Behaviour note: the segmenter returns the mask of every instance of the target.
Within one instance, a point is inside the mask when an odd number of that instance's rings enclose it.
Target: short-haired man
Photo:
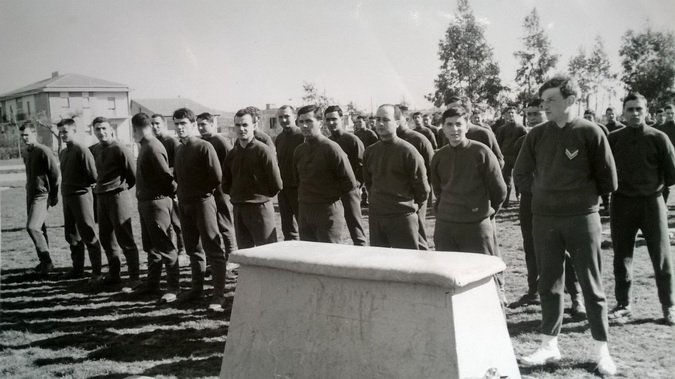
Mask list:
[[[378,141],[378,137],[376,133],[368,127],[368,119],[366,115],[359,113],[354,118],[354,133],[362,142],[364,146],[364,149],[377,142]]]
[[[346,132],[343,123],[343,112],[339,106],[335,105],[326,108],[324,112],[324,120],[328,130],[332,134],[328,137],[333,141],[336,142],[347,156],[358,185],[347,193],[342,195],[341,200],[343,206],[346,224],[351,238],[354,245],[359,246],[364,246],[367,244],[365,233],[362,226],[361,199],[360,189],[362,181],[362,171],[364,147],[360,139],[354,135]]]
[[[297,123],[305,138],[305,142],[297,147],[294,154],[294,165],[298,179],[299,223],[300,240],[309,241],[340,243],[343,229],[345,225],[344,212],[340,199],[358,186],[355,177],[347,156],[342,150],[338,144],[325,137],[321,132],[323,114],[320,108],[314,105],[307,105],[299,109]]]
[[[88,251],[92,270],[90,281],[94,286],[101,283],[101,246],[96,235],[96,224],[94,214],[94,200],[91,186],[97,182],[97,171],[93,154],[85,145],[76,140],[77,127],[74,119],[63,119],[57,126],[61,140],[66,144],[59,155],[62,178],[61,188],[64,219],[64,226],[65,238],[70,247],[73,269],[65,275],[66,280],[84,277],[85,247]]]
[[[421,112],[414,112],[412,115],[413,123],[414,121],[415,126],[413,130],[421,134],[428,139],[432,146],[433,151],[434,150],[438,149],[437,141],[434,133],[428,128],[423,125],[423,120]]]
[[[244,108],[236,112],[234,119],[235,130],[237,137],[237,142],[223,164],[223,190],[230,195],[234,210],[234,225],[236,233],[237,244],[240,249],[263,245],[277,241],[274,211],[271,199],[282,189],[282,181],[274,154],[272,150],[254,137],[254,133],[256,125],[248,108]]]
[[[250,107],[246,107],[247,112],[252,116],[253,122],[255,125],[255,133],[254,135],[257,140],[263,143],[269,147],[273,151],[275,151],[275,147],[273,139],[267,134],[263,131],[259,124],[261,117],[261,112],[259,108],[252,106],[248,106]]]
[[[275,143],[278,165],[283,184],[282,188],[277,196],[283,236],[286,241],[299,239],[297,219],[299,214],[298,195],[298,181],[295,175],[295,170],[293,164],[293,155],[296,148],[305,141],[300,129],[296,124],[295,108],[289,105],[282,105],[277,112],[277,119],[279,124],[282,128],[282,132],[277,136],[274,142]]]
[[[168,156],[162,143],[154,136],[151,124],[151,119],[146,113],[138,113],[131,118],[134,140],[140,145],[137,162],[136,175],[136,194],[141,227],[142,246],[148,257],[148,272],[145,284],[135,289],[135,295],[148,294],[158,295],[160,291],[160,283],[162,266],[166,266],[167,286],[167,292],[159,298],[159,303],[170,303],[175,301],[179,290],[179,267],[177,251],[169,234],[173,207],[171,197],[175,194],[176,186],[173,175],[168,163]]]
[[[204,294],[204,281],[207,255],[212,269],[213,293],[207,310],[218,312],[223,310],[226,275],[227,255],[222,246],[222,238],[217,221],[217,208],[213,195],[217,187],[221,184],[222,174],[220,163],[214,146],[196,136],[196,118],[192,109],[180,108],[173,112],[173,121],[181,144],[176,151],[175,178],[178,186],[177,193],[181,223],[186,252],[190,258],[191,276],[191,289],[179,295],[180,302],[189,302],[201,299]]]
[[[640,93],[630,93],[623,100],[623,112],[627,127],[609,134],[609,142],[616,161],[618,177],[618,188],[612,197],[610,225],[614,252],[614,271],[617,306],[610,312],[610,319],[630,320],[632,313],[631,305],[632,265],[635,239],[638,229],[642,230],[654,269],[656,285],[664,316],[664,320],[667,325],[675,325],[675,297],[673,285],[673,272],[668,229],[667,207],[661,194],[664,187],[675,184],[675,153],[673,145],[663,133],[645,124],[645,116],[648,111],[647,100]]]
[[[122,292],[129,292],[140,284],[139,271],[139,253],[134,239],[131,219],[132,201],[129,191],[136,183],[135,166],[131,152],[112,137],[113,130],[108,120],[102,117],[96,117],[92,122],[94,132],[100,143],[100,148],[95,159],[98,176],[95,189],[97,200],[97,210],[99,225],[99,236],[108,260],[109,268],[108,274],[102,283],[107,284],[116,284],[121,283],[120,273],[121,269],[120,248],[126,259],[129,281]]]
[[[442,129],[440,126],[438,127],[433,124],[432,114],[423,114],[422,119],[423,126],[431,130],[435,137],[437,143],[437,147],[440,148],[447,144],[447,139],[444,138]]]
[[[657,127],[657,130],[661,131],[667,135],[671,143],[675,146],[675,105],[671,104],[667,104],[664,108],[665,119],[664,123]],[[669,186],[664,186],[663,191],[663,195],[666,203],[667,203],[670,191]]]
[[[418,209],[425,205],[430,189],[424,159],[416,149],[409,143],[397,136],[397,130],[403,115],[396,105],[384,104],[379,107],[376,114],[377,121],[376,126],[380,141],[367,148],[364,154],[363,179],[370,195],[369,220],[370,244],[374,246],[412,249],[419,250],[419,234]]]
[[[652,126],[656,128],[659,127],[665,123],[665,112],[664,108],[660,108],[656,110],[655,115],[655,122]]]
[[[60,173],[58,163],[54,154],[51,149],[37,141],[37,132],[35,126],[31,123],[25,123],[19,127],[21,140],[26,146],[26,150],[23,156],[24,163],[26,167],[26,187],[27,213],[26,230],[34,244],[40,263],[35,267],[34,272],[45,277],[53,268],[53,264],[50,256],[46,224],[48,208],[55,206],[58,202],[58,195],[60,179]]]
[[[496,139],[499,146],[504,157],[504,165],[502,171],[502,175],[507,187],[507,193],[503,207],[509,208],[511,194],[513,170],[514,165],[519,152],[519,148],[516,143],[520,137],[524,136],[527,132],[523,125],[516,121],[516,109],[513,107],[507,107],[504,111],[503,115],[505,123],[496,131]],[[516,185],[515,196],[519,198],[519,192]]]
[[[180,144],[177,138],[173,137],[169,132],[167,128],[164,116],[160,114],[153,114],[151,117],[151,123],[154,135],[162,143],[166,150],[171,171],[174,172],[175,160],[175,152]],[[176,246],[179,254],[184,251],[184,247],[177,201],[175,194],[170,198],[172,199],[171,226],[169,232],[171,237],[175,232]]]
[[[235,232],[233,224],[232,213],[229,203],[229,195],[223,191],[222,186],[217,186],[213,195],[216,203],[217,211],[217,219],[218,227],[221,233],[226,253],[228,256],[235,248]],[[222,170],[224,164],[233,147],[229,140],[217,132],[214,116],[207,112],[197,115],[197,127],[202,139],[210,143],[215,149]]]
[[[616,119],[616,116],[615,111],[613,107],[608,107],[606,110],[605,115],[606,123],[605,121],[605,126],[610,133],[614,131],[622,128],[626,126],[620,122]]]
[[[606,136],[609,134],[609,130],[602,124],[598,122],[597,122],[594,110],[586,109],[583,114],[583,118],[597,125],[603,132]]]
[[[600,195],[614,191],[618,187],[615,165],[607,139],[600,129],[586,120],[576,117],[573,111],[579,91],[574,80],[567,76],[557,76],[544,83],[539,90],[549,121],[532,129],[525,140],[515,165],[516,183],[532,183],[533,236],[539,274],[538,288],[542,306],[542,345],[531,355],[521,357],[521,363],[528,366],[539,365],[560,360],[557,338],[562,324],[565,250],[569,251],[579,278],[586,305],[592,335],[595,342],[592,356],[597,364],[598,371],[603,375],[612,375],[616,373],[616,366],[610,355],[607,343],[608,333],[607,308],[602,281],[601,264],[601,229],[598,201]]]

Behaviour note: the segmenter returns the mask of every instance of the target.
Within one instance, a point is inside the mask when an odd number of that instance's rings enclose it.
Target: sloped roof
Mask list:
[[[187,98],[166,98],[162,99],[135,99],[131,100],[131,108],[133,109],[135,105],[139,105],[144,108],[148,109],[152,113],[160,114],[166,117],[171,117],[175,110],[183,107],[191,109],[196,115],[204,112],[208,112],[214,115],[220,115],[225,113],[215,109],[207,107],[192,100]]]
[[[123,84],[108,81],[77,74],[56,74],[49,78],[28,85],[7,93],[0,95],[0,100],[5,100],[11,98],[42,92],[70,92],[74,91],[93,92],[128,92],[128,86]]]

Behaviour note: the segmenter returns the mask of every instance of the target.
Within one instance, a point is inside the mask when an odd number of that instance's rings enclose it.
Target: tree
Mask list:
[[[335,104],[335,100],[326,96],[324,90],[324,94],[319,94],[319,91],[316,86],[314,82],[303,82],[303,88],[304,94],[302,98],[304,104],[306,105],[311,104],[320,106],[323,109],[330,105]]]
[[[446,31],[444,39],[439,42],[440,73],[435,81],[435,93],[426,94],[425,98],[437,107],[447,104],[448,97],[455,95],[467,96],[475,103],[486,103],[494,107],[499,105],[497,98],[504,87],[499,76],[499,67],[493,56],[493,50],[488,44],[484,35],[484,27],[477,22],[467,0],[458,0],[458,7],[454,18]]]
[[[622,58],[623,74],[621,78],[627,90],[639,92],[646,97],[652,110],[659,104],[672,101],[675,96],[675,38],[672,31],[662,32],[654,31],[647,27],[646,31],[638,32],[629,29],[623,36],[619,53]]]
[[[520,68],[517,69],[515,80],[520,87],[520,91],[517,96],[518,100],[522,102],[532,97],[538,88],[545,80],[548,74],[557,64],[560,55],[551,53],[550,41],[544,30],[541,26],[539,17],[535,6],[530,14],[525,17],[523,25],[525,30],[525,34],[523,38],[524,49],[515,52],[514,55],[520,62]]]
[[[591,109],[590,100],[591,96],[595,97],[595,108],[597,108],[598,94],[601,89],[610,92],[613,90],[612,85],[617,75],[611,72],[611,65],[607,54],[604,48],[604,42],[600,36],[596,36],[593,49],[590,55],[586,55],[584,48],[580,46],[578,54],[570,59],[568,66],[568,70],[571,75],[576,78],[582,94],[578,100],[587,109]]]

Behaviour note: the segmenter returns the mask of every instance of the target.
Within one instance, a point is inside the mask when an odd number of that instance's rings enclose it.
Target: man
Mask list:
[[[94,157],[89,149],[76,140],[77,125],[73,119],[64,119],[57,126],[60,138],[66,144],[59,156],[62,175],[61,189],[63,204],[65,238],[70,247],[73,269],[65,275],[65,279],[75,279],[84,277],[85,245],[88,252],[92,269],[90,284],[97,285],[101,283],[101,247],[95,231],[96,225],[94,218],[94,200],[91,186],[97,182],[97,171]]]
[[[625,126],[616,119],[614,108],[610,107],[609,106],[606,110],[605,116],[606,120],[605,126],[610,133],[614,131],[624,127]]]
[[[371,145],[377,142],[379,139],[376,133],[368,127],[368,118],[363,114],[358,114],[354,119],[354,134],[363,142],[364,150]],[[361,181],[361,207],[368,207],[368,193],[365,187]],[[355,175],[361,175],[361,174],[355,172]]]
[[[253,116],[253,121],[255,125],[255,138],[269,147],[273,151],[275,150],[275,146],[273,141],[271,137],[263,131],[261,127],[259,127],[260,115],[260,110],[256,107],[250,105],[247,109],[248,113]]]
[[[180,143],[177,138],[173,137],[169,132],[167,128],[164,116],[157,114],[153,114],[151,123],[154,135],[162,143],[166,150],[170,167],[173,174],[175,165],[175,152]],[[172,201],[171,224],[170,235],[175,233],[176,241],[176,245],[179,255],[184,251],[184,246],[178,210],[178,205],[175,195],[171,197]]]
[[[322,133],[322,121],[323,113],[316,105],[307,105],[299,109],[297,122],[305,138],[305,142],[297,147],[294,154],[294,165],[298,181],[299,220],[298,218],[300,239],[304,241],[310,241],[340,243],[343,228],[345,224],[343,207],[340,199],[354,189],[357,184],[353,171],[347,157],[338,144],[325,137]]]
[[[664,107],[665,122],[656,129],[660,131],[667,135],[671,143],[675,146],[675,107],[673,104],[669,104]],[[669,186],[664,186],[663,191],[663,195],[666,203],[667,203],[670,191]]]
[[[136,175],[136,194],[140,219],[143,250],[148,254],[148,272],[145,284],[135,289],[134,294],[139,295],[151,294],[160,295],[160,284],[162,265],[166,266],[167,286],[167,292],[160,297],[159,303],[171,303],[176,300],[179,289],[179,267],[177,251],[168,232],[171,228],[171,215],[173,208],[171,197],[175,194],[176,186],[173,175],[168,163],[168,155],[162,143],[154,136],[150,117],[144,113],[138,113],[131,118],[134,139],[140,146],[137,162]]]
[[[282,128],[282,132],[277,136],[274,142],[276,150],[279,169],[283,184],[282,188],[277,196],[281,220],[282,232],[286,241],[299,239],[297,219],[299,213],[298,206],[298,183],[293,164],[293,155],[296,148],[305,141],[301,131],[296,125],[295,109],[289,105],[283,105],[277,112],[277,119],[279,124]]]
[[[601,271],[601,228],[598,201],[600,195],[614,191],[618,187],[615,164],[606,138],[599,128],[587,121],[576,117],[573,111],[579,91],[577,85],[569,76],[554,76],[543,84],[539,91],[549,121],[532,129],[525,139],[515,166],[516,184],[532,183],[533,236],[539,276],[538,288],[541,301],[542,315],[542,345],[533,353],[521,358],[521,363],[528,366],[540,365],[561,360],[557,340],[562,322],[565,250],[570,252],[582,288],[594,342],[592,355],[597,365],[597,369],[603,376],[616,374],[616,366],[609,353],[607,341],[608,333],[607,310]]]
[[[57,205],[60,180],[60,173],[58,163],[52,151],[46,146],[37,142],[37,135],[35,126],[28,121],[19,127],[21,139],[26,146],[26,150],[23,156],[24,163],[26,167],[26,190],[27,212],[26,230],[34,244],[40,263],[35,267],[34,272],[45,277],[54,267],[50,256],[46,222],[48,208]]]
[[[415,125],[413,130],[421,134],[428,139],[432,146],[433,151],[438,149],[437,141],[434,133],[428,128],[423,125],[423,120],[421,112],[415,112],[411,115]]]
[[[108,259],[109,271],[102,284],[121,284],[121,270],[120,247],[126,259],[129,281],[122,292],[131,292],[136,286],[140,285],[139,270],[139,256],[133,233],[131,217],[132,202],[129,190],[136,184],[135,168],[131,152],[117,141],[113,139],[111,126],[105,117],[96,117],[92,122],[94,132],[100,143],[100,148],[95,160],[98,175],[95,190],[97,198],[97,211],[99,222],[99,234],[102,246]]]
[[[586,109],[583,116],[584,118],[585,119],[597,125],[603,132],[606,136],[609,134],[609,130],[602,124],[596,121],[595,113],[593,110],[587,109]]]
[[[173,121],[181,144],[176,151],[175,176],[178,187],[177,193],[181,223],[186,252],[190,258],[191,276],[191,289],[179,295],[179,302],[194,302],[204,297],[204,279],[206,267],[206,254],[212,269],[213,291],[207,310],[221,313],[223,308],[226,273],[227,255],[222,246],[222,236],[217,225],[217,208],[213,195],[216,188],[221,184],[222,172],[216,151],[211,144],[196,137],[196,119],[193,111],[186,108],[180,108],[173,112]]]
[[[437,127],[433,124],[432,115],[428,114],[424,114],[422,117],[423,126],[431,130],[435,137],[437,143],[437,147],[440,148],[447,144],[447,140],[443,136],[443,132],[441,127]]]
[[[342,195],[341,200],[343,206],[346,224],[351,238],[355,246],[366,246],[366,237],[361,223],[362,217],[360,204],[361,200],[360,188],[362,183],[362,171],[364,146],[360,139],[354,135],[346,132],[343,123],[343,113],[339,106],[334,105],[326,108],[324,112],[324,119],[327,127],[331,134],[329,138],[338,144],[347,157],[357,182],[357,186],[347,193]]]
[[[233,225],[232,214],[229,203],[230,199],[228,194],[224,192],[222,186],[217,186],[213,195],[217,209],[217,222],[227,256],[235,249],[235,231]],[[222,168],[228,156],[232,149],[232,143],[222,135],[218,134],[213,115],[207,112],[204,112],[197,116],[197,127],[202,139],[210,143],[214,148],[218,157],[219,163]]]
[[[657,128],[664,124],[665,122],[665,112],[664,108],[658,108],[655,114],[655,122],[653,126],[653,127]]]
[[[516,122],[516,109],[513,107],[507,107],[504,111],[503,115],[504,119],[504,124],[496,131],[496,140],[504,156],[504,165],[502,171],[503,177],[507,187],[507,195],[503,207],[508,208],[510,204],[510,198],[511,194],[513,169],[519,150],[515,144],[518,139],[526,134],[525,128],[520,124]],[[516,198],[519,198],[519,192],[516,185]]]
[[[237,142],[223,164],[223,190],[230,195],[234,210],[234,224],[238,248],[247,248],[277,242],[274,209],[271,199],[282,189],[282,179],[272,150],[254,137],[254,132],[256,125],[248,107],[238,111],[234,116],[235,131],[237,135]]]
[[[398,127],[403,115],[396,105],[384,104],[379,107],[376,114],[377,120],[376,126],[380,141],[367,148],[364,154],[363,179],[370,195],[369,220],[370,244],[374,246],[412,249],[419,250],[419,234],[418,209],[424,207],[430,190],[427,178],[426,166],[423,158],[415,148],[397,135]]]
[[[653,128],[646,125],[645,118],[648,108],[646,99],[640,93],[630,93],[623,100],[623,111],[627,126],[610,134],[609,142],[616,161],[618,177],[618,188],[612,197],[610,225],[614,252],[614,271],[617,306],[610,312],[609,318],[623,321],[630,320],[632,316],[631,298],[632,276],[632,263],[635,239],[638,229],[642,230],[654,269],[656,285],[664,316],[664,322],[668,325],[675,325],[675,297],[674,293],[672,261],[668,231],[667,207],[661,194],[664,187],[675,184],[675,154],[673,146],[666,135]]]

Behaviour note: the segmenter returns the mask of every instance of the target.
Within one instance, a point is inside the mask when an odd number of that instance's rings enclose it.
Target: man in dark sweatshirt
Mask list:
[[[266,145],[273,151],[276,149],[274,143],[273,139],[266,133],[262,129],[259,124],[261,117],[261,112],[259,108],[252,106],[248,106],[250,107],[246,107],[248,113],[252,115],[254,124],[255,124],[255,128],[254,137],[259,141]]]
[[[505,123],[496,131],[496,139],[499,146],[504,157],[504,165],[502,171],[502,175],[507,186],[507,195],[503,206],[508,208],[510,199],[512,184],[511,186],[514,165],[520,149],[515,145],[518,139],[526,134],[525,127],[516,122],[516,111],[514,107],[507,107],[504,111],[503,115]],[[516,185],[516,198],[520,196]]]
[[[526,137],[515,165],[516,183],[532,183],[533,236],[539,274],[538,288],[542,306],[542,344],[534,353],[521,357],[521,363],[528,366],[542,365],[551,362],[559,361],[561,357],[557,342],[563,318],[564,272],[565,250],[570,252],[581,285],[594,343],[591,356],[597,364],[596,368],[603,375],[614,375],[618,369],[610,355],[607,342],[608,334],[607,307],[602,281],[601,263],[601,226],[598,201],[600,195],[614,191],[617,187],[617,176],[614,162],[607,139],[601,130],[586,120],[576,117],[574,110],[579,91],[575,81],[567,76],[555,76],[542,85],[539,91],[549,121],[534,127]]]
[[[171,171],[174,173],[175,157],[175,152],[180,143],[177,138],[173,137],[169,132],[167,128],[164,116],[159,114],[153,114],[151,123],[154,135],[162,143],[166,150]],[[178,250],[178,254],[184,253],[184,245],[182,235],[177,201],[175,195],[171,197],[172,200],[171,227],[169,231],[172,236],[175,232],[176,242],[176,246]]]
[[[389,104],[379,106],[376,115],[376,130],[381,140],[367,148],[364,154],[363,179],[370,195],[369,220],[370,244],[374,246],[412,249],[419,250],[419,234],[418,209],[425,205],[430,191],[424,159],[416,149],[409,143],[397,136],[397,129],[403,117],[399,107]]]
[[[61,189],[63,204],[65,238],[70,247],[73,269],[65,275],[65,279],[76,279],[84,276],[85,246],[88,251],[92,269],[90,281],[92,285],[100,284],[102,279],[101,272],[101,247],[96,234],[96,224],[94,215],[92,185],[96,183],[97,177],[97,171],[94,157],[91,151],[76,139],[77,126],[73,119],[64,119],[58,125],[59,136],[65,145],[59,156],[62,176]]]
[[[358,186],[355,177],[347,156],[342,150],[338,144],[325,137],[321,132],[323,113],[316,105],[308,105],[299,109],[297,122],[305,138],[305,142],[297,147],[294,154],[294,165],[298,179],[299,223],[300,240],[309,241],[340,243],[343,229],[345,225],[344,212],[340,199]]]
[[[360,113],[355,116],[353,120],[354,124],[354,134],[360,139],[364,146],[364,150],[374,143],[378,142],[379,139],[376,133],[368,127],[368,117],[364,114]],[[361,207],[368,207],[368,194],[365,186],[361,181]],[[354,175],[357,175],[356,171]]]
[[[129,281],[123,288],[123,292],[131,292],[136,286],[140,285],[139,270],[139,253],[134,239],[131,219],[132,201],[131,196],[128,190],[134,186],[136,181],[134,160],[130,151],[112,137],[113,130],[107,119],[97,116],[92,122],[94,132],[100,143],[100,148],[95,160],[98,175],[95,190],[97,198],[97,211],[99,223],[99,234],[102,246],[108,259],[109,271],[102,284],[121,284],[120,274],[121,270],[120,247],[126,259]]]
[[[675,297],[673,285],[673,272],[668,229],[667,207],[661,194],[664,187],[675,184],[675,153],[673,145],[665,134],[647,125],[644,120],[648,110],[647,100],[640,94],[632,92],[623,99],[623,112],[627,126],[610,134],[609,143],[615,158],[618,176],[618,188],[612,197],[610,222],[614,254],[615,293],[617,305],[610,313],[609,318],[625,321],[632,318],[631,298],[633,253],[637,231],[641,229],[646,241],[649,254],[655,271],[654,275],[664,317],[664,322],[668,325],[675,325]]]
[[[434,133],[428,128],[423,125],[423,121],[421,112],[415,112],[411,115],[415,126],[413,130],[421,134],[427,138],[431,144],[433,150],[437,150],[438,146],[436,138]]]
[[[37,142],[36,126],[29,122],[19,126],[21,140],[26,146],[23,158],[26,169],[26,186],[27,216],[26,229],[35,247],[40,263],[35,267],[34,272],[45,277],[53,268],[53,264],[50,256],[46,223],[47,212],[49,207],[55,206],[58,202],[58,195],[60,179],[60,173],[57,160],[50,148]]]
[[[140,146],[137,160],[136,179],[136,194],[140,219],[143,250],[148,254],[148,272],[145,284],[133,290],[135,295],[143,295],[148,294],[159,295],[162,266],[166,266],[167,286],[167,292],[159,298],[159,303],[171,303],[176,300],[179,289],[179,267],[177,251],[169,233],[171,226],[171,215],[173,208],[171,197],[175,194],[176,186],[173,175],[168,163],[168,156],[166,150],[160,141],[154,136],[151,124],[151,119],[146,113],[138,113],[131,118],[134,139]]]
[[[190,258],[191,276],[191,289],[179,295],[180,302],[191,302],[201,299],[204,295],[204,279],[206,267],[206,254],[212,269],[213,294],[208,307],[208,311],[221,312],[223,308],[226,275],[227,255],[222,246],[222,236],[217,225],[217,208],[213,195],[217,186],[221,184],[222,172],[216,151],[212,145],[196,136],[196,117],[190,109],[180,108],[173,113],[173,120],[181,144],[176,151],[175,174],[180,215],[186,252]]]
[[[234,147],[225,160],[223,167],[223,180],[222,187],[225,193],[229,193],[234,209],[234,224],[238,248],[247,248],[277,242],[274,208],[271,199],[282,189],[282,180],[273,151],[267,146],[255,138],[254,133],[256,123],[253,122],[253,115],[249,112],[248,107],[240,110],[235,114],[234,121],[237,140]]]
[[[283,183],[283,187],[277,196],[283,236],[286,241],[299,239],[297,219],[299,213],[298,206],[298,182],[295,176],[295,170],[293,164],[293,155],[296,148],[305,141],[301,131],[296,125],[296,120],[295,109],[289,105],[282,105],[277,112],[277,120],[283,131],[277,136],[274,142],[275,144],[278,164],[280,173]]]
[[[661,131],[667,135],[671,143],[675,146],[675,105],[669,104],[664,107],[665,120],[664,123],[657,127],[657,130]],[[663,195],[666,203],[667,203],[670,191],[669,186],[664,186],[663,191]]]
[[[235,248],[235,233],[229,196],[226,192],[224,192],[222,186],[217,186],[214,194],[217,210],[217,219],[218,227],[221,233],[226,253],[228,256]],[[210,143],[215,149],[222,169],[223,165],[227,158],[233,147],[229,140],[222,135],[218,133],[213,115],[207,112],[204,112],[197,116],[197,127],[202,139]]]
[[[357,182],[357,187],[341,197],[341,201],[344,209],[345,221],[354,245],[359,246],[365,246],[367,243],[365,233],[362,226],[361,199],[360,189],[362,181],[362,172],[364,145],[355,135],[345,132],[343,122],[343,113],[339,106],[334,105],[326,108],[324,112],[324,118],[327,128],[331,134],[329,138],[333,141],[337,143],[346,155],[348,159]]]
[[[617,120],[614,108],[610,107],[609,106],[606,110],[605,115],[606,123],[605,121],[605,126],[610,133],[614,131],[622,128],[626,126]]]

